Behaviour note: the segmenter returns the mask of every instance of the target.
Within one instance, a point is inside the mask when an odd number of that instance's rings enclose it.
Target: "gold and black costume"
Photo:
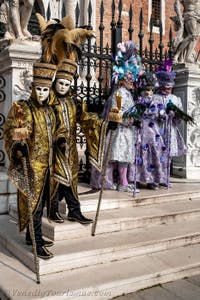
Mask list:
[[[26,142],[29,150],[29,161],[32,172],[31,179],[32,208],[33,214],[37,209],[38,204],[40,201],[47,175],[48,170],[50,169],[50,183],[53,179],[53,148],[55,145],[58,138],[64,135],[65,128],[56,128],[56,118],[52,107],[48,104],[44,105],[40,105],[34,97],[31,97],[29,101],[19,101],[18,103],[21,107],[24,114],[23,126],[27,127],[29,136]],[[18,189],[18,201],[19,227],[20,231],[26,227],[29,221],[28,219],[27,206],[27,192],[25,188],[23,177],[24,177],[23,170],[20,160],[12,159],[11,151],[15,143],[12,137],[13,130],[17,128],[14,111],[14,107],[13,105],[8,114],[5,124],[4,138],[5,140],[5,147],[11,162],[9,170],[9,176]]]
[[[96,114],[87,112],[83,109],[81,109],[81,113],[77,113],[77,107],[74,102],[72,98],[68,95],[67,97],[61,98],[54,96],[54,107],[59,123],[64,124],[66,131],[66,143],[65,156],[61,151],[57,152],[55,165],[54,176],[55,180],[59,183],[63,184],[67,186],[71,186],[73,194],[77,200],[78,198],[77,192],[78,176],[78,155],[76,141],[76,124],[79,123],[82,129],[87,141],[88,150],[90,163],[95,166],[99,170],[101,170],[102,166],[106,132],[107,126],[106,122],[99,118]]]
[[[32,213],[35,215],[44,193],[45,184],[48,189],[48,182],[50,182],[49,187],[53,187],[53,170],[54,150],[57,140],[65,135],[65,128],[59,125],[56,119],[53,108],[51,106],[51,101],[53,101],[50,96],[43,102],[41,102],[37,99],[36,94],[35,87],[40,86],[49,88],[52,83],[52,77],[55,73],[56,68],[54,65],[39,63],[35,63],[33,68],[34,76],[34,85],[30,99],[27,101],[24,100],[14,103],[9,112],[6,119],[4,133],[5,146],[10,162],[8,173],[9,177],[16,186],[18,190],[18,208],[19,228],[21,232],[29,223],[28,214],[27,196],[28,192],[25,182],[25,176],[22,164],[22,160],[17,155],[16,149],[22,144],[25,144],[27,148],[26,158],[27,158],[29,173],[29,186],[31,197]],[[22,141],[15,139],[15,131],[25,129],[27,132],[26,139]],[[19,118],[16,109],[17,104],[19,112],[21,110],[20,129],[19,126]],[[49,191],[49,195],[45,196],[50,203],[50,195],[53,191]]]

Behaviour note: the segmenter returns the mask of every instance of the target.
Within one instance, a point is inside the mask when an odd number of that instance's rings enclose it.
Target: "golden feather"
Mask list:
[[[73,40],[72,42],[71,37],[70,30],[66,29],[61,29],[55,33],[52,44],[52,48],[58,60],[58,64],[60,65],[64,59],[68,58],[71,59],[72,59],[73,56],[74,58],[73,60],[75,61],[77,57],[77,54],[75,53],[71,53],[75,51],[72,48]]]
[[[61,21],[60,23],[66,28],[70,30],[74,29],[75,27],[73,20],[71,16],[65,16]]]
[[[47,23],[43,16],[41,14],[37,13],[36,12],[36,16],[38,20],[38,22],[42,33],[46,28],[47,26]]]
[[[81,44],[86,42],[87,38],[96,36],[93,30],[89,30],[81,28],[74,28],[73,20],[72,20],[71,16],[67,16],[62,19],[60,23],[51,20],[47,22],[41,14],[37,13],[36,14],[41,29],[42,49],[43,49],[42,60],[43,62],[61,64],[63,60],[67,58],[75,61],[79,57],[81,52],[79,48]],[[59,27],[59,23],[65,27],[64,29]],[[56,24],[54,26],[47,27],[51,24]]]
[[[87,38],[91,37],[95,37],[95,32],[93,30],[89,30],[80,28],[76,28],[70,31],[70,33],[72,42],[78,46],[80,46],[81,43],[85,43],[87,39]]]
[[[44,32],[48,25],[53,24],[54,24],[57,22],[53,20],[46,21],[42,15],[38,13],[36,13],[36,17],[37,17],[41,32]]]

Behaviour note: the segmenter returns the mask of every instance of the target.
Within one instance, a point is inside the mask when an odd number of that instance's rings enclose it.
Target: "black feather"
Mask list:
[[[194,123],[194,118],[187,114],[176,106],[171,100],[167,103],[166,112],[169,113],[170,111],[174,111],[177,118],[181,118],[180,119],[185,121],[186,122],[190,122],[188,123],[194,124],[195,122]]]
[[[135,105],[126,111],[124,112],[123,117],[123,118],[127,118],[127,117],[129,118],[133,117],[135,119],[139,120],[143,115],[146,109],[146,105],[143,103],[136,103]]]

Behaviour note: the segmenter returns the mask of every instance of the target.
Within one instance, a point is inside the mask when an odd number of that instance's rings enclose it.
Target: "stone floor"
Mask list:
[[[61,285],[63,279],[66,294],[68,285],[64,279],[64,273],[56,273],[51,275],[42,276],[41,285],[36,285],[35,281],[35,277],[32,271],[26,267],[1,245],[0,246],[0,300],[5,300],[10,299],[14,300],[31,299],[36,299],[45,298],[45,293],[54,293],[49,295],[48,300],[60,299],[67,300],[71,297],[59,295],[54,295],[55,291],[62,292]],[[147,289],[141,290],[137,292],[114,298],[118,300],[184,300],[200,300],[200,276],[193,276],[191,277],[160,285]],[[164,189],[161,189],[157,191],[151,191],[144,189],[136,196],[136,202],[140,203],[140,199],[145,202],[149,203],[148,198],[157,197],[159,201],[157,202],[162,202],[163,199],[159,200],[159,197],[164,195],[172,197],[174,193],[180,193],[176,197],[180,196],[181,197],[186,193],[195,192],[198,194],[200,190],[199,182],[190,182],[183,180],[172,179],[172,188],[168,190]],[[91,200],[95,199],[97,204],[98,193],[89,193],[89,188],[87,185],[79,186],[79,195],[85,212],[89,212],[91,208],[93,215],[96,208],[96,204],[91,207]],[[124,193],[113,191],[105,191],[103,194],[102,208],[108,202],[112,202],[117,200],[129,201],[133,195],[127,192],[124,200]],[[81,274],[84,270],[80,270],[77,282],[81,280]],[[186,249],[185,250],[190,257],[194,257],[194,251],[190,255]],[[47,280],[47,276],[53,278],[52,282]],[[101,299],[94,297],[89,299],[90,300]],[[197,262],[199,250],[196,252]],[[138,210],[144,209],[139,205]],[[170,202],[165,205],[171,205]],[[194,203],[198,204],[195,199]],[[152,203],[156,199],[152,199]],[[184,254],[184,262],[186,256]],[[93,287],[91,284],[91,292]],[[193,200],[189,198],[190,202]],[[112,299],[109,297],[105,299]],[[88,300],[86,297],[84,300]],[[126,268],[126,273],[128,272]]]
[[[116,300],[199,300],[200,298],[200,275],[196,275],[198,276],[195,276],[160,285],[147,289],[142,290],[137,292],[114,298]]]

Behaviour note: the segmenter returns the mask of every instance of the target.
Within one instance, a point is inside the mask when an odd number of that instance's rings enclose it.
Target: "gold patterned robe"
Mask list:
[[[27,160],[29,172],[29,188],[31,195],[31,201],[33,216],[36,211],[42,196],[47,174],[50,170],[50,187],[54,186],[53,182],[54,150],[57,138],[65,136],[65,128],[59,125],[56,119],[53,108],[49,104],[51,104],[51,100],[49,97],[48,104],[44,105],[40,105],[33,96],[27,101],[18,101],[17,103],[21,106],[23,113],[23,127],[28,129],[28,137],[26,141],[29,151]],[[29,221],[28,217],[27,194],[28,192],[24,177],[25,176],[21,160],[11,156],[16,145],[16,141],[13,140],[13,131],[17,126],[15,110],[14,106],[12,106],[8,114],[5,124],[4,134],[5,146],[10,161],[10,165],[8,172],[9,177],[16,186],[18,190],[18,207],[19,229],[21,231],[27,226]],[[50,194],[54,193],[50,190]]]
[[[105,142],[107,123],[101,119],[95,114],[86,112],[83,105],[81,108],[80,113],[78,113],[77,108],[74,102],[70,96],[66,96],[65,98],[59,98],[54,95],[54,108],[58,119],[60,123],[65,125],[66,131],[66,146],[65,155],[59,150],[56,155],[54,175],[55,181],[57,181],[57,188],[60,182],[61,183],[67,186],[71,186],[74,195],[77,200],[78,198],[77,190],[78,178],[78,155],[76,141],[76,124],[79,123],[86,138],[88,148],[89,156],[89,160],[91,164],[95,166],[98,170],[102,170],[103,157]],[[56,187],[54,191],[56,191]]]

